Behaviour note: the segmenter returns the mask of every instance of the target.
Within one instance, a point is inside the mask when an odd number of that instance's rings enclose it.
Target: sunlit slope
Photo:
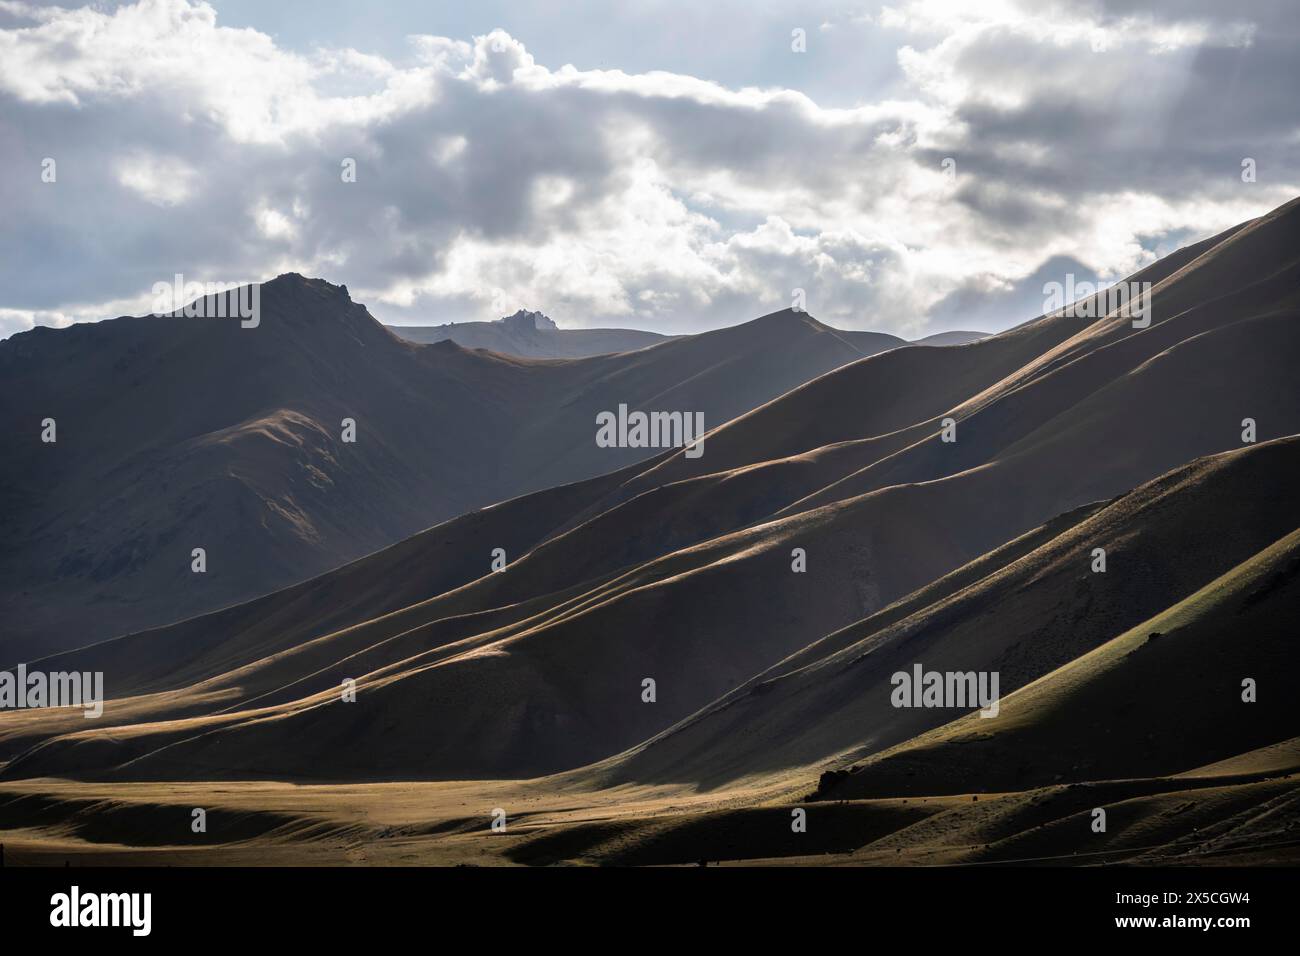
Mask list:
[[[1293,692],[1300,670],[1291,618],[1300,601],[1300,531],[1294,531],[1176,604],[1005,698],[997,719],[963,718],[870,759],[855,771],[823,788],[821,796],[838,798],[875,793],[939,793],[1024,789],[1049,783],[1207,772],[1201,766],[1227,760],[1237,775],[1290,769],[1290,761],[1266,748],[1288,741],[1300,732],[1300,706]]]
[[[1238,466],[1187,461],[1243,447],[1242,418],[1254,418],[1260,440],[1300,432],[1300,395],[1291,385],[1300,350],[1296,311],[1281,307],[1288,251],[1270,252],[1294,225],[1293,206],[1147,267],[1165,302],[1178,302],[1180,281],[1205,285],[1205,270],[1217,268],[1224,306],[1193,305],[1143,331],[1109,317],[1077,329],[1078,319],[1056,314],[966,347],[896,349],[832,372],[716,430],[692,472],[664,484],[681,458],[670,453],[617,473],[521,498],[447,523],[328,575],[249,604],[59,657],[58,666],[104,669],[110,677],[106,718],[89,732],[58,715],[3,715],[0,748],[17,758],[8,775],[42,772],[162,779],[167,774],[373,780],[536,775],[571,769],[635,748],[779,664],[778,677],[817,672],[861,640],[844,630],[883,611],[870,627],[882,649],[865,668],[880,682],[887,656],[934,644],[962,668],[1000,662],[1005,690],[1032,680],[1173,603],[1291,529],[1289,492],[1233,491],[1249,519],[1237,535],[1217,497]],[[768,738],[748,728],[724,747],[724,734],[664,759],[623,768],[637,780],[717,781],[887,748],[942,721],[939,714],[875,712],[878,701],[851,722],[805,721]],[[1181,516],[1184,538],[1170,532],[1165,558],[1151,549],[1162,520],[1121,531],[1116,521],[1152,493]],[[653,382],[651,364],[686,366],[681,339],[635,353],[635,363],[595,374],[596,395],[613,379]],[[807,335],[814,350],[843,347],[806,316],[779,312],[750,324],[749,337]],[[1262,488],[1295,471],[1290,441],[1222,455],[1223,462],[1273,461],[1254,482]],[[1004,598],[984,585],[1013,570],[1034,581],[1037,605]],[[1101,521],[1108,530],[1111,571],[1092,582],[1081,568]],[[871,699],[830,681],[814,698],[814,714]],[[1118,574],[1130,539],[1140,560],[1162,568],[1156,582]],[[933,417],[943,407],[963,407],[954,442],[943,441]],[[726,336],[709,332],[694,359],[712,370]],[[1058,605],[1072,614],[1069,631],[1042,636]],[[1098,513],[1094,504],[1124,495],[1167,471],[1169,476]],[[492,548],[505,545],[510,564],[498,574],[489,570]],[[1228,307],[1255,294],[1267,311],[1241,314]],[[858,422],[855,403],[864,390],[881,397]],[[340,685],[357,680],[358,702],[340,702]],[[775,681],[754,696],[782,703]],[[908,629],[924,619],[930,636],[920,643]],[[438,732],[408,736],[402,727],[436,725]],[[543,375],[559,374],[564,363],[539,363]],[[960,642],[944,629],[956,623],[969,635]],[[655,681],[655,701],[641,697],[646,680]],[[774,727],[790,716],[776,706]]]
[[[1300,496],[1292,478],[1300,466],[1300,439],[1290,438],[1196,461],[1138,489],[1103,508],[1068,515],[860,622],[818,641],[657,738],[593,770],[595,779],[608,782],[681,780],[713,786],[745,777],[866,756],[951,720],[960,710],[893,708],[891,676],[921,663],[927,670],[998,670],[1004,695],[1094,649],[1180,601],[1300,524]],[[1094,548],[1105,549],[1107,571],[1093,573]],[[993,729],[1002,718],[976,720]]]
[[[143,728],[127,744],[121,731],[92,731],[41,749],[11,768],[10,773],[233,774],[377,778],[479,776],[542,773],[580,765],[635,745],[808,644],[872,595],[854,591],[846,575],[793,575],[785,559],[787,537],[775,548],[763,538],[792,531],[760,528],[669,557],[551,606],[540,604],[483,620],[448,618],[380,639],[364,633],[384,620],[283,653],[159,703],[161,716],[200,693],[238,687],[211,724],[165,723]],[[864,621],[860,637],[833,636],[803,654],[812,659],[774,679],[763,678],[626,759],[614,773],[619,779],[713,781],[825,760],[848,749],[870,753],[951,718],[938,710],[898,711],[889,705],[889,676],[919,661],[932,669],[999,669],[1004,693],[1068,661],[1180,598],[1275,537],[1277,527],[1300,523],[1300,503],[1290,482],[1299,443],[1286,439],[1195,463],[1133,493],[1012,560],[901,618],[887,608],[880,626]],[[841,567],[852,568],[856,540],[837,531],[846,508],[811,516],[826,524],[799,525],[798,533]],[[340,703],[338,686],[344,676],[362,680],[357,704]],[[431,722],[444,732],[413,736],[394,731],[407,720]],[[1108,572],[1091,573],[1091,549],[1107,548]],[[639,695],[644,677],[656,679],[658,700],[648,705]],[[803,588],[817,594],[800,612],[789,607]],[[674,619],[683,608],[698,609],[695,618]],[[917,570],[918,587],[937,575]],[[784,611],[773,594],[785,589]]]

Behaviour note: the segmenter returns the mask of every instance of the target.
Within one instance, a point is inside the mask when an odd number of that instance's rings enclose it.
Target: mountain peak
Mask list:
[[[509,328],[528,330],[558,330],[558,325],[551,319],[540,311],[531,311],[520,309],[511,315],[503,317],[500,321]]]
[[[338,297],[349,302],[352,301],[346,285],[336,285],[324,279],[308,277],[296,272],[285,272],[262,284],[267,288],[272,288],[297,291],[313,291],[317,293]]]
[[[804,327],[816,327],[822,324],[806,311],[786,308],[763,315],[746,324],[762,327],[781,329],[798,329]]]

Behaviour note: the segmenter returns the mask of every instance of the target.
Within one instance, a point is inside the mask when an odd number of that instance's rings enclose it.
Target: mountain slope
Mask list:
[[[1300,467],[1300,438],[1292,437],[1195,461],[1110,503],[1070,515],[938,581],[893,606],[801,650],[676,727],[613,762],[600,773],[607,782],[686,780],[711,786],[753,774],[855,759],[955,718],[953,710],[894,708],[892,675],[922,664],[927,671],[997,671],[1004,696],[1161,612],[1269,546],[1287,528],[1300,527],[1300,497],[1291,478]],[[1002,715],[968,721],[974,734],[1004,726]],[[1091,571],[1095,547],[1106,549],[1107,571]]]
[[[1287,612],[1300,602],[1300,530],[1290,533],[1179,602],[1024,687],[1003,701],[1003,713],[991,721],[963,718],[876,755],[849,774],[836,777],[820,793],[836,799],[873,793],[935,793],[1022,789],[1052,782],[1203,773],[1202,764],[1230,763],[1214,772],[1258,773],[1258,760],[1240,760],[1239,755],[1292,741],[1300,728],[1300,713],[1291,694],[1297,676]],[[1256,694],[1248,701],[1244,685],[1253,680]]]
[[[505,572],[463,579],[459,571],[380,585],[390,571],[405,579],[392,549],[282,597],[62,657],[59,662],[141,660],[144,676],[115,665],[130,694],[111,701],[104,726],[72,735],[37,716],[5,723],[12,773],[70,773],[143,779],[262,777],[365,780],[524,776],[578,767],[635,746],[718,701],[722,712],[761,714],[781,731],[765,738],[762,725],[692,722],[620,766],[636,782],[720,783],[888,747],[941,721],[933,711],[898,715],[871,688],[887,687],[889,657],[923,646],[965,668],[998,660],[1011,688],[1065,663],[1171,603],[1294,528],[1292,440],[1242,450],[1241,417],[1258,417],[1261,439],[1300,433],[1300,397],[1289,387],[1300,351],[1293,274],[1295,204],[1142,270],[1159,287],[1156,304],[1190,303],[1140,331],[1116,315],[1085,323],[1060,313],[957,349],[898,348],[830,372],[712,431],[702,460],[668,452],[611,476],[504,504],[493,518],[533,513]],[[738,350],[719,332],[601,359],[587,399],[645,381],[663,360],[682,371],[668,407],[692,393],[699,369],[715,369]],[[798,340],[807,354],[842,348],[840,336],[795,313],[778,313],[742,327],[749,342]],[[418,566],[486,550],[467,525],[454,522],[402,545],[401,556]],[[1087,578],[1087,554],[1100,537],[1119,567],[1098,583]],[[726,695],[773,666],[751,706]],[[956,443],[942,442],[936,419],[948,410],[958,419]],[[1044,634],[1048,606],[1073,623],[1069,632]],[[867,709],[844,720],[822,720],[845,700]],[[339,701],[340,682],[359,681],[356,704]],[[351,581],[366,584],[361,597],[333,597]],[[645,678],[657,681],[653,704],[640,697]],[[399,730],[416,725],[439,728],[416,738]],[[792,568],[796,548],[805,551],[806,571]],[[842,630],[866,619],[867,634]],[[1242,514],[1218,506],[1226,494]]]
[[[652,449],[597,446],[596,414],[619,408],[703,413],[708,428],[857,357],[861,353],[806,316],[785,314],[632,353],[563,362],[541,362],[463,350],[452,343],[417,346],[390,335],[339,287],[289,274],[262,286],[260,325],[243,329],[235,319],[150,316],[23,333],[0,343],[0,416],[5,445],[0,461],[3,529],[0,660],[10,662],[183,618],[307,579],[442,521],[521,494],[609,472],[657,453]],[[205,548],[207,570],[191,572],[192,549]],[[46,417],[57,421],[57,442],[40,440]],[[355,421],[355,442],[344,442],[344,419]],[[501,543],[485,542],[483,556]]]

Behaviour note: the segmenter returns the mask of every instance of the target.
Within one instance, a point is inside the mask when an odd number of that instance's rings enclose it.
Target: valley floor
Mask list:
[[[1230,773],[1112,781],[1056,786],[1011,793],[830,801],[809,800],[809,787],[792,776],[707,793],[688,787],[626,786],[595,791],[557,777],[533,781],[307,785],[273,782],[224,782],[216,784],[88,783],[46,779],[5,783],[0,791],[0,833],[6,865],[434,866],[481,865],[795,865],[799,866],[1160,865],[1294,865],[1300,862],[1300,776],[1295,769],[1237,767]],[[1092,809],[1107,807],[1108,833],[1094,833]],[[193,809],[206,811],[207,833],[192,832]],[[797,808],[806,810],[806,832],[792,831]],[[506,812],[505,833],[492,831],[493,812]]]

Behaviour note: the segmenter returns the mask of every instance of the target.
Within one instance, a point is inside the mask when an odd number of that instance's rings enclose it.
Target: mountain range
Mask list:
[[[506,355],[530,358],[578,358],[617,352],[633,351],[669,340],[670,336],[633,329],[563,329],[542,312],[522,310],[496,321],[451,323],[438,326],[386,326],[396,335],[411,342],[430,344],[449,340],[467,349],[484,349]],[[910,343],[901,338],[878,333],[834,330],[853,345],[866,345],[865,354],[872,354],[887,343],[894,347]],[[937,333],[914,340],[909,344],[926,345],[962,345],[983,338],[987,333],[955,330]]]
[[[370,862],[679,864],[706,861],[860,864],[1294,861],[1300,824],[1300,720],[1290,622],[1300,601],[1300,199],[1152,262],[1126,281],[1150,284],[1149,324],[1120,309],[1061,309],[957,347],[920,347],[832,329],[793,311],[613,355],[558,361],[401,341],[330,284],[285,275],[263,287],[265,333],[151,317],[17,336],[0,347],[5,432],[29,434],[6,458],[6,617],[26,628],[9,646],[51,651],[29,667],[103,673],[109,699],[96,722],[71,709],[0,713],[0,829],[16,830],[19,859],[252,863]],[[596,448],[593,416],[617,405],[706,411],[704,452]],[[999,707],[899,705],[899,673],[997,674]],[[233,583],[195,599],[188,549],[199,540],[241,562]],[[196,836],[184,825],[191,806],[209,807],[209,832]],[[355,448],[338,443],[335,423],[350,414],[359,426]],[[38,421],[58,419],[58,446],[41,445]],[[511,823],[503,836],[489,828],[497,808]],[[97,644],[68,637],[102,625]]]
[[[540,312],[520,310],[497,321],[450,323],[438,326],[387,326],[393,333],[409,341],[427,344],[450,340],[466,349],[483,349],[507,355],[531,358],[578,358],[611,353],[633,351],[668,340],[670,336],[632,329],[560,329],[554,321]]]
[[[699,412],[710,429],[848,362],[903,343],[891,335],[833,330],[807,315],[786,310],[731,328],[673,339],[640,350],[567,361],[538,360],[461,347],[451,340],[421,346],[394,336],[339,286],[289,273],[261,286],[259,324],[245,329],[238,320],[177,315],[129,317],[59,329],[40,327],[0,342],[0,420],[5,438],[0,466],[3,524],[0,663],[175,621],[267,593],[337,567],[446,520],[522,495],[607,473],[647,457],[652,449],[596,446],[596,416],[624,404],[634,409]],[[207,569],[201,576],[191,572],[193,549],[204,548]],[[492,559],[486,551],[466,568],[480,572]],[[43,441],[45,419],[56,422],[55,442]],[[510,537],[500,543],[512,557],[519,545]],[[353,423],[354,442],[345,441],[345,418]]]

